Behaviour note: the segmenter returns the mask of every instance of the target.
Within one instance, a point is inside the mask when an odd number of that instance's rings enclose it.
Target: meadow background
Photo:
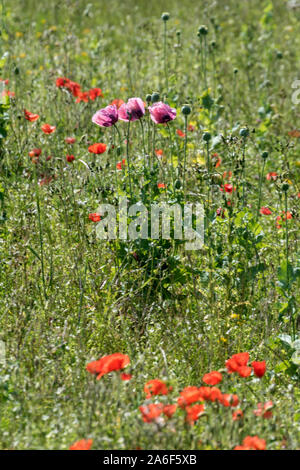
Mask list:
[[[1,1],[0,74],[3,87],[0,121],[0,337],[7,351],[0,365],[0,445],[2,449],[68,449],[77,439],[93,439],[92,449],[234,449],[248,435],[265,439],[267,449],[299,449],[300,426],[299,377],[300,355],[299,320],[299,135],[300,103],[292,102],[293,84],[300,76],[300,8],[291,8],[292,2],[271,0],[230,1],[130,1],[13,1]],[[99,241],[95,232],[96,223],[89,219],[101,202],[116,203],[118,193],[128,194],[128,151],[131,155],[132,201],[201,201],[206,211],[206,240],[203,249],[189,252],[179,243],[171,241]],[[180,406],[172,416],[144,423],[139,406],[160,402],[173,404],[185,386],[201,387],[203,374],[215,370],[222,372],[223,380],[218,386],[224,393],[237,394],[243,418],[233,419],[234,407],[214,402],[205,404],[205,412],[191,425]],[[126,123],[118,123],[121,143],[113,131],[96,126],[91,120],[94,113],[116,99],[143,98],[156,92],[178,112],[168,128],[155,124],[144,115],[144,145],[140,123],[132,123],[128,140]],[[130,355],[130,363],[124,371],[133,377],[124,382],[116,371],[98,380],[85,369],[88,362],[116,352]],[[262,378],[227,373],[225,362],[233,353],[249,352],[251,361],[266,361],[267,370]],[[104,97],[78,102],[68,91],[56,86],[56,78],[66,77],[80,84],[83,90],[100,87]],[[144,386],[147,381],[158,378],[173,388],[167,395],[145,398]],[[106,153],[94,156],[87,148],[98,141],[107,145]],[[252,412],[271,399],[272,417]],[[45,122],[56,127],[55,133],[46,136],[40,128]],[[24,118],[24,108],[41,116],[33,123]],[[187,102],[191,108],[186,129],[181,107]],[[170,12],[164,44],[163,10]],[[170,176],[171,160],[176,173],[176,188]],[[28,155],[35,148],[43,149],[39,158]],[[197,36],[199,26],[205,25],[209,33]],[[64,141],[71,136],[77,140],[72,146]],[[187,164],[183,191],[183,159]],[[210,141],[202,140],[205,132],[210,132]],[[117,172],[116,162],[127,161]],[[225,191],[224,183],[232,185],[231,191]],[[67,161],[66,155],[74,155],[74,162]],[[166,188],[157,188],[158,182],[166,184]]]

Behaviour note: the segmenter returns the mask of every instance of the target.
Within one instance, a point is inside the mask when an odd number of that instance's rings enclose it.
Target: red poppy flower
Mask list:
[[[195,405],[186,407],[186,413],[187,411],[186,419],[189,423],[193,424],[204,412],[205,408],[204,404],[197,404]]]
[[[165,189],[166,188],[166,184],[162,183],[157,183],[158,190],[159,189]]]
[[[242,418],[243,416],[243,411],[240,409],[233,411],[232,416],[233,421],[236,421]]]
[[[96,98],[100,96],[103,97],[103,94],[101,89],[99,88],[93,88],[91,89],[90,89],[88,93],[89,93],[89,97],[91,100],[95,100]]]
[[[65,87],[66,85],[69,81],[70,80],[64,77],[60,77],[56,79],[56,86],[59,87]]]
[[[237,372],[240,376],[241,377],[245,377],[243,378],[250,376],[252,371],[251,367],[245,366],[239,366],[237,370]]]
[[[73,162],[75,159],[74,155],[67,155],[66,158],[67,162]]]
[[[38,148],[35,148],[29,152],[29,156],[32,157],[39,157],[42,152],[42,149]]]
[[[225,362],[226,366],[229,373],[237,372],[239,368],[240,367],[247,366],[248,360],[249,362],[249,357],[250,357],[248,352],[243,352],[245,353],[238,353],[231,356],[232,357]]]
[[[37,120],[40,116],[37,114],[32,113],[29,111],[25,109],[24,110],[25,119],[31,122],[33,122]]]
[[[263,377],[266,371],[266,361],[260,361],[262,362],[254,361],[251,364],[253,368],[254,372],[255,375],[260,378]]]
[[[85,440],[87,439],[83,439],[78,441],[77,441],[73,444],[70,446],[69,450],[90,450],[93,443],[93,440],[91,439]]]
[[[225,184],[224,186],[225,192],[230,193],[232,193],[233,189],[233,186],[230,184]]]
[[[268,419],[272,417],[272,413],[271,409],[273,408],[273,402],[271,401],[269,401],[264,404],[258,402],[257,409],[253,411],[254,415],[259,416],[263,416],[263,418]]]
[[[239,399],[237,395],[233,394],[222,394],[222,396],[219,402],[226,407],[234,407],[238,405],[239,403]]]
[[[188,131],[190,132],[194,132],[195,128],[195,126],[191,124],[189,124],[187,128]]]
[[[121,373],[121,379],[122,381],[126,381],[131,380],[132,376],[131,374]]]
[[[179,129],[177,129],[176,132],[179,137],[184,138],[185,137],[185,133]]]
[[[287,219],[289,220],[293,218],[292,214],[290,213],[292,212],[287,211],[285,214],[285,211],[283,211],[282,220],[287,220]]]
[[[213,402],[220,401],[222,398],[222,393],[220,389],[216,387],[212,387],[210,390],[210,393],[209,400]]]
[[[260,209],[260,213],[263,215],[268,215],[272,214],[272,212],[269,208],[265,207],[263,207]]]
[[[169,391],[172,388],[168,389],[168,388],[164,382],[158,379],[154,379],[147,382],[144,387],[144,392],[146,393],[146,397],[147,399],[151,397],[153,395],[167,395]]]
[[[68,144],[74,144],[76,142],[76,138],[72,137],[67,137],[66,139],[65,137],[65,142]]]
[[[165,405],[163,408],[163,413],[169,418],[171,418],[176,411],[177,407],[177,405],[175,404],[168,404],[170,405]]]
[[[162,156],[163,154],[163,150],[161,149],[155,149],[155,152],[157,156]]]
[[[2,82],[4,82],[5,85],[8,85],[9,84],[9,80],[8,79],[4,79],[0,78],[1,83]]]
[[[94,222],[99,222],[101,219],[101,215],[97,213],[90,213],[89,215],[89,219],[93,221]]]
[[[106,144],[102,143],[96,143],[88,147],[88,151],[91,153],[96,154],[101,154],[105,152],[107,147]]]
[[[97,375],[97,381],[104,375],[109,373],[113,371],[120,370],[124,369],[130,362],[129,356],[121,353],[113,353],[115,354],[108,355],[96,361],[91,362],[87,364],[86,369],[91,373]]]
[[[87,92],[81,92],[81,91],[76,95],[73,96],[77,96],[76,104],[77,103],[78,103],[82,101],[87,102],[89,101],[89,93]]]
[[[266,442],[265,440],[260,438],[256,435],[257,436],[246,436],[243,441],[243,446],[245,446],[251,449],[256,450],[265,450],[266,448]]]
[[[141,411],[142,415],[143,421],[148,423],[153,421],[155,420],[163,413],[164,405],[160,403],[156,404],[151,404],[143,406],[140,406],[139,409]]]
[[[275,181],[277,179],[278,175],[276,172],[270,172],[266,175],[266,179],[270,181],[270,180],[274,180]]]
[[[177,400],[179,406],[182,408],[195,402],[204,400],[203,399],[203,398],[200,391],[199,390],[196,386],[189,386],[184,389],[180,392],[180,396]]]
[[[222,375],[220,372],[216,371],[212,371],[212,372],[205,374],[202,379],[204,383],[208,384],[209,385],[216,385],[222,381]]]
[[[41,127],[42,131],[46,134],[50,134],[54,132],[56,129],[56,127],[54,126],[52,126],[48,124],[43,124]]]

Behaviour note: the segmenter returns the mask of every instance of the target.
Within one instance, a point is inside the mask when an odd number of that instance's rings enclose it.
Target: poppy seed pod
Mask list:
[[[285,192],[287,192],[289,188],[289,184],[285,182],[285,183],[282,184],[282,190]]]
[[[186,104],[182,106],[181,110],[182,114],[184,114],[186,116],[190,114],[191,112],[191,107],[187,104]]]
[[[209,132],[205,132],[203,135],[203,139],[205,142],[209,142],[211,139],[211,134]]]
[[[159,102],[160,98],[160,94],[157,92],[153,92],[151,96],[151,101],[152,103]]]
[[[263,154],[261,155],[263,159],[267,159],[268,155],[268,153],[269,152],[265,151],[261,153]]]
[[[208,29],[205,25],[201,25],[198,29],[198,33],[201,35],[207,35],[208,33]]]
[[[241,137],[246,138],[249,134],[249,130],[246,128],[241,128],[239,133]]]
[[[168,21],[170,17],[170,14],[168,12],[164,12],[163,14],[162,12],[161,19],[164,21]]]

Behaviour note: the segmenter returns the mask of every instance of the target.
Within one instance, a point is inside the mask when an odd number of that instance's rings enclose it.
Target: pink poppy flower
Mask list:
[[[111,105],[99,110],[94,114],[91,121],[101,127],[110,127],[115,124],[118,120],[118,110],[116,105]]]
[[[141,118],[142,118],[145,113],[145,110],[143,101],[139,98],[130,98],[127,103],[122,104],[118,110],[118,113],[119,119],[128,122],[129,120],[131,121],[135,121]]]
[[[148,108],[149,110],[151,119],[157,124],[161,124],[166,123],[175,119],[176,117],[176,109],[172,108],[168,105],[162,102],[157,102]]]

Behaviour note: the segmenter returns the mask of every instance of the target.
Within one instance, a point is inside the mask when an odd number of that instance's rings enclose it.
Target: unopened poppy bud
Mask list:
[[[208,33],[208,29],[205,25],[201,25],[198,29],[198,33],[201,35],[207,35]]]
[[[180,36],[181,35],[181,31],[179,30],[177,30],[176,33],[177,36]]]
[[[188,115],[191,113],[191,107],[187,104],[186,104],[182,106],[181,111],[183,114],[187,116]]]
[[[233,74],[237,74],[238,73],[238,69],[236,67],[233,72],[235,73]]]
[[[269,152],[265,151],[261,153],[263,154],[261,155],[263,159],[267,159],[268,155],[268,153]]]
[[[170,17],[170,14],[168,12],[164,12],[163,14],[162,12],[161,19],[164,21],[168,21]]]
[[[276,55],[278,59],[282,59],[283,55],[281,51],[277,51]]]
[[[146,96],[146,100],[148,104],[151,102],[151,94],[147,94]]]
[[[239,133],[241,137],[246,138],[249,134],[249,130],[246,128],[241,128]]]
[[[214,41],[211,41],[210,46],[213,48],[217,47],[216,46],[216,41],[212,40]]]
[[[121,148],[119,145],[117,148],[117,155],[119,156],[121,153]]]
[[[211,134],[209,132],[205,132],[203,135],[203,139],[205,142],[209,142],[211,139]]]
[[[181,183],[179,179],[177,180],[176,180],[174,185],[175,187],[175,189],[180,189],[181,187]]]
[[[160,98],[160,94],[157,92],[153,92],[151,96],[151,99],[152,103],[159,102]]]
[[[285,183],[282,184],[282,190],[285,192],[287,192],[289,188],[289,184],[285,182]]]

